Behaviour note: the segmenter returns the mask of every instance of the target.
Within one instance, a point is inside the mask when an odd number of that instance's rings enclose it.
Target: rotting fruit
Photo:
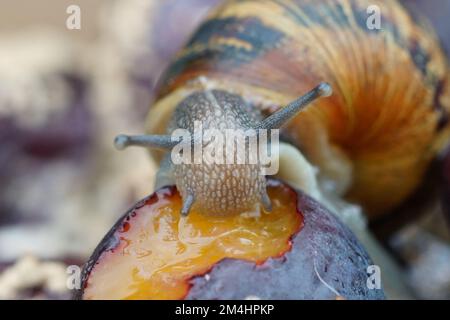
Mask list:
[[[268,190],[274,209],[269,213],[264,211],[246,212],[239,215],[218,217],[201,215],[194,211],[187,217],[180,216],[181,199],[175,187],[163,187],[136,205],[119,220],[101,242],[83,270],[82,288],[76,292],[75,298],[82,299],[242,299],[253,297],[268,299],[380,299],[385,297],[382,289],[369,290],[367,286],[367,269],[372,263],[367,254],[350,231],[321,205],[313,199],[277,180],[268,180]]]

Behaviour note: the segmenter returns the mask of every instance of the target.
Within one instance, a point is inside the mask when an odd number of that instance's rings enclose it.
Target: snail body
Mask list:
[[[271,202],[266,190],[266,183],[263,164],[257,156],[254,161],[250,161],[250,154],[258,150],[258,145],[265,130],[276,130],[287,121],[297,114],[300,110],[319,97],[331,95],[331,89],[327,83],[321,83],[317,87],[279,111],[262,120],[258,111],[250,108],[239,96],[223,91],[207,89],[191,94],[178,105],[173,114],[167,129],[167,135],[128,136],[122,135],[116,137],[115,144],[120,149],[132,145],[139,145],[172,150],[165,157],[157,179],[157,187],[167,184],[176,184],[184,200],[181,214],[186,216],[196,201],[199,205],[196,210],[206,214],[218,215],[223,214],[237,214],[253,209],[261,202],[267,211],[271,211]],[[203,157],[195,159],[195,148],[206,149],[215,143],[216,145],[210,154],[223,153],[223,159],[206,161]],[[208,138],[202,133],[196,137],[196,125],[219,133]],[[215,140],[226,131],[232,131],[237,139]],[[181,136],[187,135],[187,139],[179,141],[173,137],[177,130],[183,130]],[[187,153],[188,157],[185,161],[174,161],[177,156],[185,158]],[[278,142],[263,140],[269,149],[271,143]],[[241,153],[237,148],[245,146]],[[250,131],[249,137],[244,135]],[[253,134],[253,144],[250,139]],[[256,148],[251,149],[252,143]],[[230,161],[222,161],[226,158]]]
[[[418,186],[431,160],[448,142],[449,133],[450,91],[448,65],[434,33],[417,19],[412,17],[397,1],[335,0],[310,1],[306,0],[266,1],[225,1],[200,27],[183,50],[177,56],[160,81],[158,99],[150,110],[147,122],[148,137],[134,140],[121,136],[117,141],[119,146],[137,144],[173,148],[166,137],[187,118],[180,110],[191,105],[192,111],[184,112],[202,120],[214,119],[214,114],[201,115],[211,107],[198,108],[210,93],[223,96],[224,101],[231,99],[230,110],[254,110],[246,113],[240,111],[228,125],[232,126],[255,127],[268,119],[278,119],[291,101],[297,101],[297,108],[282,130],[283,137],[302,152],[310,163],[318,168],[323,188],[329,187],[333,192],[359,204],[372,216],[386,212],[400,203]],[[259,166],[248,166],[237,172],[235,185],[227,178],[211,183],[216,168],[171,166],[164,159],[160,176],[165,177],[172,175],[184,199],[183,213],[187,213],[193,202],[209,211],[241,211],[259,199],[266,207],[270,207],[264,192],[264,180],[257,172]],[[296,173],[305,169],[300,164],[303,158],[298,156],[285,156],[280,148],[280,171],[283,179],[295,185],[303,186]],[[316,86],[324,81],[329,83],[334,93],[330,98],[313,101],[311,107],[304,109],[298,97],[316,87],[314,99],[322,95]],[[381,31],[367,28],[367,8],[371,5],[379,5],[381,16]],[[156,160],[163,160],[163,154],[151,151]],[[243,188],[235,187],[243,181]]]

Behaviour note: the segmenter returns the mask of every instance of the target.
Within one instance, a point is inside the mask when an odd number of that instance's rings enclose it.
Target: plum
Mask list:
[[[194,211],[187,217],[180,217],[181,198],[174,186],[162,188],[133,207],[117,222],[100,243],[83,269],[81,289],[76,291],[74,298],[79,299],[244,299],[248,298],[275,299],[384,299],[383,289],[368,286],[368,268],[372,263],[368,255],[350,230],[318,202],[303,193],[279,181],[270,179],[268,183],[268,189],[273,205],[271,213],[258,209],[235,216],[213,216],[201,215]]]

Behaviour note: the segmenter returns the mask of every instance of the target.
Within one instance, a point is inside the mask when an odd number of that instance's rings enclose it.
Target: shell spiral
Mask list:
[[[301,113],[282,130],[285,136],[300,149],[312,163],[320,168],[321,175],[330,181],[349,180],[348,188],[342,191],[347,198],[360,204],[372,215],[389,211],[412,193],[421,181],[430,162],[448,141],[449,134],[450,90],[449,70],[446,59],[433,31],[418,17],[412,15],[396,1],[366,0],[238,0],[227,1],[209,16],[178,55],[161,80],[158,100],[151,109],[148,118],[148,132],[164,134],[171,115],[179,102],[191,93],[199,89],[199,77],[203,77],[210,87],[240,95],[251,106],[269,114],[296,98],[321,81],[328,81],[334,89],[333,97],[315,102],[314,106]],[[367,23],[370,16],[366,8],[374,5],[378,6],[381,19],[380,29],[371,29]]]

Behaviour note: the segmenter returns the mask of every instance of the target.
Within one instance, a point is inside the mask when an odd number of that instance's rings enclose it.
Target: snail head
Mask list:
[[[205,214],[220,215],[236,214],[253,209],[261,203],[266,211],[271,211],[271,201],[266,190],[267,163],[261,157],[261,150],[272,155],[277,130],[314,100],[331,95],[331,87],[326,83],[321,83],[312,90],[266,118],[262,120],[260,114],[253,110],[237,95],[222,90],[205,90],[196,92],[188,96],[176,107],[167,130],[168,135],[150,135],[134,136],[120,135],[115,138],[116,149],[123,149],[129,146],[140,146],[164,149],[168,151],[165,164],[161,166],[161,170],[169,170],[174,181],[183,198],[182,215],[187,215],[192,207]]]

